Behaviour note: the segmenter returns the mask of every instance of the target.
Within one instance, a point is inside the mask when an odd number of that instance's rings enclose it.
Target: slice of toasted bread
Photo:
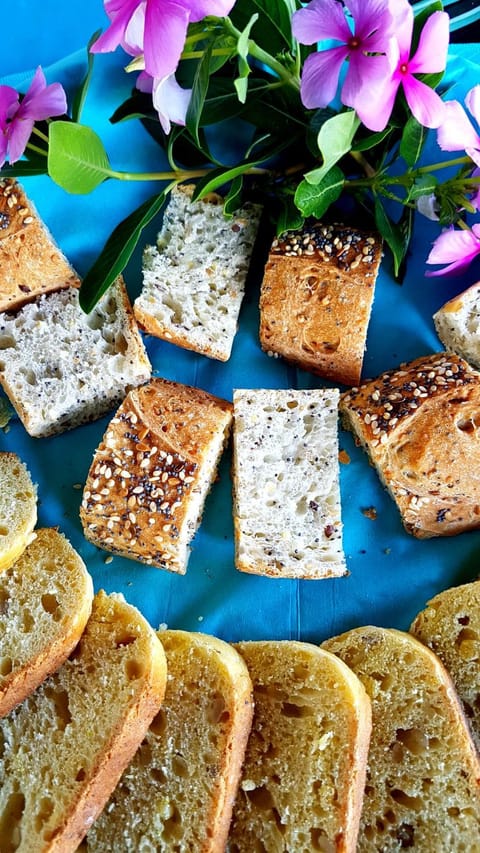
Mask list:
[[[366,769],[366,764],[371,723],[370,703],[361,682],[339,659],[314,645],[291,641],[271,642],[241,642],[235,646],[245,659],[253,682],[255,710],[252,731],[248,744],[242,779],[234,810],[229,842],[229,853],[251,853],[255,851],[291,851],[297,853],[311,853],[315,851],[355,851]]]
[[[8,714],[14,706],[25,699],[44,679],[64,662],[80,638],[91,611],[93,595],[93,584],[83,561],[63,535],[54,529],[39,529],[33,541],[15,563],[0,575],[0,717]]]
[[[0,452],[0,572],[14,563],[34,536],[33,532],[37,519],[37,497],[36,488],[25,465],[16,454],[9,452]]]
[[[480,751],[480,580],[445,590],[429,601],[425,609],[417,615],[410,628],[410,632],[437,654],[449,672],[462,703],[478,750]]]
[[[409,634],[394,630],[368,626],[353,630],[324,642],[323,647],[339,656],[359,677],[371,698],[373,724],[358,847],[361,852],[398,851],[404,848],[425,852],[446,853],[463,850],[472,853],[480,851],[480,763],[452,682],[441,662],[431,651]]]
[[[0,722],[0,740],[2,747],[0,762],[0,851],[74,852],[109,797],[120,776],[141,742],[162,701],[166,678],[165,657],[162,646],[154,632],[137,610],[118,596],[108,596],[101,592],[95,597],[91,616],[84,633],[72,657],[28,698]]]
[[[181,850],[199,853],[222,853],[225,848],[232,810],[252,717],[252,686],[245,663],[237,652],[227,644],[211,636],[180,631],[165,631],[158,634],[166,653],[168,669],[167,687],[164,702],[133,761],[125,772],[109,803],[88,834],[86,840],[86,849],[101,853],[109,853],[113,850],[135,853],[140,850]]]

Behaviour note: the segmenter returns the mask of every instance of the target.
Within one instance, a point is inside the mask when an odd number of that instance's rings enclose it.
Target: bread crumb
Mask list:
[[[74,483],[72,487],[73,489],[77,490],[81,490],[83,487],[81,483]]]
[[[372,520],[376,520],[377,518],[377,511],[375,507],[373,506],[369,506],[371,507],[366,507],[361,510],[363,515],[368,518]]]
[[[349,455],[346,450],[341,449],[338,455],[339,462],[343,464],[349,464],[351,460]]]
[[[113,556],[111,555],[109,555],[105,557],[104,562],[106,564],[110,564],[112,561],[113,563]]]

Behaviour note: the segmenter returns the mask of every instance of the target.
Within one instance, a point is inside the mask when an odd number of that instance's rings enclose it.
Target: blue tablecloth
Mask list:
[[[340,432],[340,444],[352,460],[341,468],[345,552],[350,573],[347,578],[322,581],[275,580],[241,574],[234,569],[229,462],[228,453],[222,462],[220,476],[208,499],[201,528],[195,538],[187,575],[180,577],[117,557],[107,564],[106,554],[84,541],[78,515],[81,491],[74,487],[84,483],[94,450],[107,426],[108,418],[51,439],[31,440],[16,417],[7,433],[0,432],[0,448],[16,451],[28,465],[39,488],[39,525],[57,525],[83,556],[94,578],[95,587],[123,593],[153,624],[209,632],[226,639],[297,638],[316,642],[353,626],[368,624],[405,628],[430,596],[445,588],[477,577],[479,571],[480,531],[448,539],[417,541],[403,530],[396,507],[384,491],[366,457],[347,433]],[[424,277],[425,259],[439,228],[419,217],[414,235],[407,276],[401,287],[393,281],[388,255],[379,275],[363,373],[366,378],[414,357],[442,349],[433,328],[432,313],[448,298],[480,278],[478,263],[458,279],[428,279]],[[84,67],[85,53],[82,48],[93,31],[107,23],[101,0],[46,0],[42,3],[18,0],[9,9],[9,39],[4,39],[0,60],[0,81],[25,86],[37,64],[45,65],[49,81],[62,80],[70,92]],[[223,365],[148,337],[145,342],[156,374],[198,386],[231,400],[234,387],[316,387],[321,380],[262,354],[258,341],[258,280],[246,297],[231,360]],[[61,247],[81,274],[86,271],[114,226],[154,190],[149,184],[108,182],[86,197],[69,195],[42,176],[23,181],[26,189]],[[161,152],[139,125],[133,122],[112,126],[107,119],[131,89],[131,79],[121,71],[127,57],[122,52],[96,59],[94,79],[82,119],[101,134],[115,168],[161,168]],[[448,96],[460,98],[479,78],[478,47],[453,47],[447,74],[455,84]],[[141,251],[145,243],[154,241],[160,223],[152,224],[125,273],[132,299],[141,287]],[[433,135],[429,145],[436,161],[440,155]],[[376,507],[376,521],[366,516],[361,510]]]

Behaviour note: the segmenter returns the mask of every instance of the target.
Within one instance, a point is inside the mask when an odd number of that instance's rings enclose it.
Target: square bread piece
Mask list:
[[[163,224],[156,246],[147,247],[144,254],[143,283],[142,292],[134,304],[135,315],[141,327],[148,333],[188,349],[225,362],[230,357],[252,251],[262,210],[258,205],[248,204],[238,209],[230,220],[223,214],[223,198],[216,194],[210,194],[201,200],[190,202],[194,187],[187,185],[173,189],[164,214]]]
[[[240,571],[276,577],[314,579],[339,576],[347,574],[342,545],[337,426],[339,393],[338,389],[316,390],[238,390],[234,392],[234,456],[233,463],[236,566]]]
[[[56,244],[20,185],[13,179],[0,179],[0,311],[15,310],[40,294],[72,286],[79,286],[80,280]]]
[[[455,354],[442,352],[420,358],[387,372],[343,395],[340,402],[340,410],[345,427],[352,431],[367,452],[381,479],[397,503],[406,530],[419,538],[453,535],[480,526],[480,443],[478,431],[480,420],[480,374]]]
[[[272,355],[281,356],[305,370],[346,385],[359,384],[376,279],[382,255],[382,244],[379,235],[373,232],[364,232],[340,224],[326,225],[318,223],[308,224],[300,231],[289,231],[273,241],[265,271],[260,298],[260,342],[263,350]]]
[[[0,381],[29,434],[35,437],[48,436],[100,417],[122,400],[129,389],[148,380],[151,374],[151,366],[135,321],[123,282],[119,279],[88,316],[80,307],[77,287],[43,295],[22,307],[18,312],[0,314]]]
[[[101,548],[141,562],[181,574],[185,574],[189,553],[189,544],[200,522],[205,499],[215,477],[218,463],[229,433],[232,417],[232,404],[201,390],[162,379],[154,379],[150,383],[130,392],[113,418],[94,456],[83,495],[80,515],[86,538]]]
[[[434,314],[433,318],[438,336],[447,350],[455,352],[477,368],[480,368],[480,281],[446,303]]]

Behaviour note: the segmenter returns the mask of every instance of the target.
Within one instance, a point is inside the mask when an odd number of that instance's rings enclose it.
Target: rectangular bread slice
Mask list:
[[[441,662],[432,652],[409,634],[394,630],[369,626],[353,630],[324,642],[322,647],[340,657],[356,674],[362,682],[372,702],[372,729],[364,800],[358,842],[358,853],[377,853],[381,851],[399,851],[406,848],[427,853],[450,853],[461,850],[477,853],[480,849],[480,763],[452,682]]]
[[[419,358],[383,374],[343,395],[339,403],[344,425],[351,430],[367,452],[380,477],[396,502],[406,530],[419,538],[454,535],[480,526],[480,478],[478,471],[480,460],[480,447],[477,437],[480,401],[480,374],[455,354],[439,353]]]
[[[217,466],[229,433],[232,417],[232,405],[202,390],[161,379],[155,379],[146,385],[129,393],[113,418],[94,456],[83,494],[80,515],[86,538],[100,547],[144,563],[184,574],[189,556],[189,544],[200,522],[206,496],[216,475]]]
[[[118,596],[98,593],[94,600],[92,614],[74,654],[27,699],[0,722],[0,739],[2,746],[0,761],[0,850],[45,853],[73,853],[99,813],[140,744],[163,699],[166,679],[165,655],[156,634],[137,610]]]
[[[339,576],[346,574],[345,558],[343,554],[338,455],[338,390],[243,390],[234,391],[234,454],[233,463],[236,566],[240,571],[277,577],[314,579]]]
[[[360,380],[369,321],[374,295],[376,279],[382,255],[382,242],[378,233],[361,231],[341,224],[326,225],[317,221],[298,231],[286,232],[273,241],[263,279],[260,301],[260,340],[262,348],[270,355],[279,355],[302,368],[338,383],[355,386]]]
[[[316,851],[351,853],[355,851],[364,788],[371,723],[370,701],[359,679],[335,656],[313,645],[292,641],[239,642],[236,647],[245,660],[254,686],[254,718],[229,838],[229,853],[251,853],[255,851],[291,851],[297,853],[312,853]]]
[[[476,283],[466,290],[443,305],[433,316],[434,322],[438,336],[447,350],[455,352],[475,367],[480,369],[480,283]]]
[[[168,671],[167,688],[161,710],[153,721],[141,746],[119,783],[106,807],[87,835],[85,849],[101,853],[109,853],[113,850],[135,853],[142,850],[181,850],[199,853],[224,853],[231,817],[253,713],[251,681],[244,661],[231,646],[211,636],[180,631],[165,631],[157,633],[166,653]]]
[[[33,532],[37,519],[37,490],[26,466],[14,452],[0,452],[0,572],[12,565],[21,554],[34,536]]]
[[[129,389],[148,380],[151,374],[151,367],[133,315],[123,281],[119,279],[88,315],[79,306],[77,287],[43,295],[14,313],[0,314],[0,381],[29,434],[35,437],[48,436],[100,417],[122,400]]]
[[[54,241],[45,224],[41,221],[33,204],[27,197],[22,187],[13,179],[0,179],[0,311],[14,311],[40,294],[80,285],[79,278]]]
[[[228,360],[237,328],[238,318],[261,211],[259,205],[247,204],[236,211],[231,218],[224,217],[223,198],[213,193],[200,200],[192,202],[193,184],[173,188],[164,216],[163,225],[156,246],[145,249],[142,292],[134,304],[135,315],[140,325],[146,332],[183,347],[222,361]]]
[[[441,660],[451,676],[467,717],[477,749],[480,753],[480,581],[475,581],[442,591],[428,602],[426,608],[417,615],[410,628],[410,632],[426,645],[430,647]]]

